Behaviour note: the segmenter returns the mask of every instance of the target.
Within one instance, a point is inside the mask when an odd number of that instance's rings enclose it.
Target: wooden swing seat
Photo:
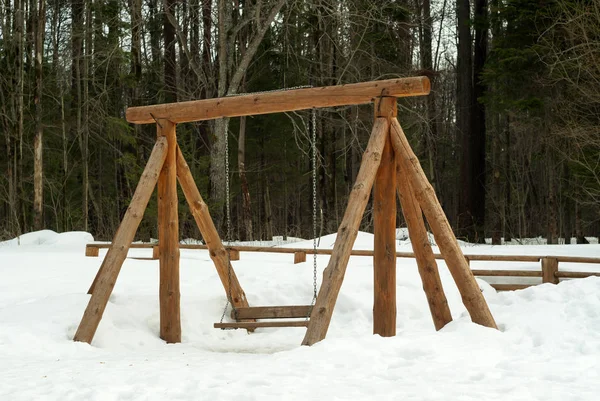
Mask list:
[[[265,321],[257,322],[251,320],[260,319],[278,319],[305,318],[309,317],[312,310],[312,305],[293,305],[289,306],[249,307],[237,308],[231,313],[233,318],[239,321],[224,323],[215,323],[213,328],[226,329],[248,329],[278,327],[307,327],[309,322],[308,318],[304,320],[278,321]]]

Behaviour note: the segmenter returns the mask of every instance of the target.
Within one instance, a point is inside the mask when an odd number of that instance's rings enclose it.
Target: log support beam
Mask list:
[[[188,165],[180,149],[177,147],[177,177],[193,216],[196,222],[207,247],[211,258],[214,264],[222,284],[231,303],[236,307],[247,307],[249,306],[244,292],[230,263],[228,252],[223,245],[209,212],[208,207],[204,201],[196,185]]]
[[[414,195],[427,219],[432,230],[437,244],[444,259],[461,294],[463,303],[471,316],[473,322],[492,328],[497,328],[496,324],[482,293],[459,246],[433,188],[427,179],[418,159],[412,150],[404,133],[398,121],[394,118],[391,122],[391,138],[395,153],[400,162],[402,171],[406,174],[409,182],[414,192]]]
[[[160,322],[160,337],[168,343],[181,343],[180,298],[179,250],[179,232],[176,165],[177,153],[176,125],[169,120],[157,120],[157,138],[166,138],[168,145],[167,155],[158,182],[158,227],[160,278],[159,287]]]
[[[415,197],[411,186],[408,180],[406,173],[402,170],[399,158],[396,159],[397,179],[397,189],[403,214],[405,219],[409,234],[410,239],[425,293],[435,328],[439,330],[452,320],[451,313],[443,289],[434,253],[431,247],[421,209]]]
[[[394,79],[324,87],[298,89],[265,93],[259,93],[228,97],[134,107],[127,108],[126,118],[129,123],[142,124],[154,123],[156,118],[164,118],[176,123],[206,120],[224,117],[234,117],[286,112],[315,108],[331,107],[372,103],[373,99],[382,96],[406,97],[427,95],[430,91],[430,82],[428,78],[423,76]]]
[[[373,188],[374,254],[373,260],[374,276],[373,332],[383,337],[391,337],[396,335],[396,243],[395,239],[396,225],[396,197],[395,193],[396,181],[396,173],[394,153],[389,134],[387,134],[385,143]],[[388,119],[396,116],[397,112],[396,97],[383,97],[376,100],[374,104],[375,118],[383,118]]]

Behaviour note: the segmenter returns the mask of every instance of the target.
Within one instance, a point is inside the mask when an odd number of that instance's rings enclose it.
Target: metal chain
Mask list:
[[[235,319],[237,320],[237,311],[234,304],[231,302],[232,286],[231,281],[232,283],[232,269],[229,252],[226,248],[227,255],[228,271],[228,289],[227,300],[219,323],[223,323],[225,317],[229,306],[231,303],[232,311],[234,314]],[[222,330],[229,330],[232,328],[222,328]]]
[[[227,230],[226,235],[226,241],[231,241],[232,229],[230,207],[230,180],[229,173],[230,175],[229,161],[229,150],[228,131],[225,134],[225,161],[226,183],[226,226]],[[237,318],[237,311],[234,304],[231,302],[232,294],[232,269],[229,252],[226,248],[228,268],[228,289],[227,300],[220,321],[222,324],[230,304],[233,312]]]
[[[313,299],[310,305],[314,304],[317,297],[317,258],[316,250],[317,246],[316,239],[316,112],[314,108],[312,111],[313,129],[313,142],[312,146],[313,152],[313,235],[314,239],[313,243],[314,249],[313,286]],[[226,131],[225,136],[225,160],[226,182],[226,221],[227,227],[226,240],[231,242],[232,227],[230,205],[230,187],[229,148],[228,133]],[[232,286],[232,269],[229,252],[227,249],[228,275],[228,289],[227,300],[219,323],[223,323],[225,317],[229,306],[231,303],[232,311],[237,321],[237,311],[234,304],[231,302]],[[279,92],[297,89],[311,88],[312,84],[281,89],[271,90],[256,92],[251,93],[256,94],[274,92]],[[232,97],[246,95],[249,93],[237,93],[228,95],[225,97]],[[224,328],[221,330],[228,330]]]
[[[232,241],[232,225],[231,221],[230,200],[230,178],[229,155],[229,149],[228,132],[225,132],[225,161],[226,183],[226,218],[227,226],[226,241]]]
[[[316,142],[316,110],[314,107],[312,110],[312,178],[313,216],[313,298],[310,305],[314,305],[317,297],[317,197],[317,160],[316,153],[317,149]]]

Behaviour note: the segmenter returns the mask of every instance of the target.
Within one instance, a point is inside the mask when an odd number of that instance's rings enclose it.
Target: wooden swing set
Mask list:
[[[424,223],[423,215],[427,219],[441,253],[455,282],[473,322],[496,329],[495,322],[435,194],[397,119],[397,97],[428,95],[430,88],[429,80],[425,76],[334,86],[302,89],[129,108],[126,114],[127,121],[136,124],[156,123],[157,139],[129,206],[89,291],[91,297],[73,340],[91,343],[97,329],[122,266],[155,186],[158,193],[158,204],[160,337],[168,343],[181,342],[179,256],[179,234],[177,186],[179,182],[229,300],[236,312],[237,322],[216,324],[216,327],[244,328],[250,330],[260,327],[308,327],[302,345],[311,345],[325,339],[362,217],[373,188],[374,244],[374,287],[373,332],[382,336],[394,336],[396,329],[396,251],[395,246],[396,194],[400,201],[434,324],[438,330],[452,320]],[[363,104],[374,102],[375,121],[345,213],[314,305],[262,307],[250,307],[210,215],[177,143],[176,124],[217,118],[265,114],[316,108]],[[305,317],[310,314],[309,320],[279,321],[275,319]]]

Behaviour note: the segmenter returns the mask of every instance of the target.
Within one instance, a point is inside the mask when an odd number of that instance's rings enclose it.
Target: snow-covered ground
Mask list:
[[[516,292],[497,293],[483,281],[479,282],[501,331],[492,330],[471,323],[444,264],[439,260],[442,279],[455,321],[439,332],[434,331],[414,260],[398,258],[398,302],[397,337],[387,339],[372,335],[372,260],[367,257],[352,257],[326,340],[312,347],[300,347],[305,328],[262,329],[255,332],[215,330],[211,325],[221,317],[226,297],[206,251],[181,250],[182,344],[167,345],[158,338],[158,262],[127,259],[92,345],[71,341],[90,296],[85,294],[103,258],[85,258],[83,246],[93,238],[85,233],[57,234],[46,230],[0,244],[0,400],[418,400],[599,400],[597,385],[600,378],[600,278],[566,281],[556,286],[547,284]],[[307,304],[312,298],[312,256],[305,263],[294,265],[291,255],[244,253],[234,265],[251,305]],[[463,243],[465,253],[571,255],[600,257],[600,245],[471,246]],[[473,268],[540,268],[536,263],[473,262]],[[372,249],[373,236],[360,232],[355,249]],[[600,266],[560,264],[561,269],[600,271]],[[400,229],[398,251],[411,250]],[[321,238],[320,247],[332,247],[335,235]],[[319,280],[329,257],[318,256]],[[297,247],[312,247],[312,240],[285,245]],[[133,250],[130,255],[149,256],[151,250]]]

